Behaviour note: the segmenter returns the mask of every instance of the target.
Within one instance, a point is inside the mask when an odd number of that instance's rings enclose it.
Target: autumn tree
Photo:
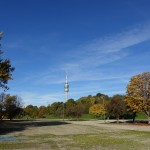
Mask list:
[[[2,59],[2,55],[1,44],[0,42],[0,87],[4,89],[5,90],[9,89],[8,88],[7,84],[9,79],[10,81],[12,78],[12,73],[14,70],[14,68],[12,67],[9,59]],[[0,34],[0,40],[1,42],[2,35],[1,31]]]
[[[83,106],[82,104],[78,102],[78,103],[72,99],[69,99],[65,104],[65,110],[66,114],[65,112],[66,116],[71,117],[76,117],[79,121],[79,116],[80,118],[83,112],[84,107]]]
[[[113,116],[116,117],[117,121],[117,123],[119,123],[119,119],[121,115],[122,116],[125,114],[126,110],[126,106],[124,100],[124,96],[120,95],[114,95],[111,100],[106,106],[107,112],[109,116]]]
[[[47,107],[43,106],[40,106],[38,109],[38,117],[40,118],[44,118],[47,113]]]
[[[13,96],[7,95],[5,99],[4,98],[3,106],[5,113],[11,121],[15,116],[20,115],[18,114],[22,111],[22,107],[21,100],[18,96]]]
[[[32,118],[37,118],[38,116],[38,107],[37,106],[29,105],[25,107],[24,110],[26,114],[27,115],[31,117]]]
[[[83,114],[84,106],[81,104],[76,104],[75,109],[75,116],[77,117],[78,121],[79,119],[82,115]]]
[[[89,112],[89,114],[91,114],[95,117],[99,117],[104,115],[106,112],[105,113],[105,108],[103,104],[94,104],[94,105],[90,107]]]
[[[149,125],[150,123],[150,72],[144,72],[144,73],[133,76],[130,80],[130,82],[128,86],[127,87],[126,97],[125,100],[129,109],[136,113],[137,112],[145,112],[143,113],[147,116]]]
[[[65,104],[65,115],[69,117],[73,117],[74,115],[74,109],[76,105],[76,103],[74,99],[69,99]]]

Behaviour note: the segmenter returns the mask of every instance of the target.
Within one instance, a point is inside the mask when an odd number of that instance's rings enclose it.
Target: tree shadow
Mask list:
[[[148,124],[148,121],[146,120],[136,120],[134,121],[130,120],[125,122],[128,122],[126,123],[133,124]]]
[[[45,120],[47,121],[41,120],[43,121],[35,120],[11,120],[13,121],[7,120],[4,120],[0,121],[0,135],[4,135],[10,133],[18,131],[22,131],[29,127],[35,127],[50,126],[56,126],[61,125],[70,124],[70,123],[63,121],[49,121]]]

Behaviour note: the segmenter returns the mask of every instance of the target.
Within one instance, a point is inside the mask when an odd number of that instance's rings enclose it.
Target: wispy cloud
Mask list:
[[[93,81],[93,77],[101,76],[102,70],[102,65],[106,65],[122,59],[128,56],[130,52],[129,50],[128,52],[128,48],[141,43],[150,39],[150,23],[143,25],[138,25],[130,30],[124,31],[115,35],[108,36],[103,38],[99,38],[88,42],[88,43],[81,45],[76,49],[75,49],[69,53],[68,58],[70,57],[69,62],[62,64],[61,68],[62,70],[66,70],[71,73],[72,77],[72,80],[84,80],[86,79],[90,80],[90,76]],[[107,74],[103,74],[104,76]],[[108,73],[107,76],[109,76]],[[76,79],[75,78],[76,75]]]
[[[127,49],[150,39],[150,23],[146,23],[145,25],[138,25],[131,28],[122,32],[107,36],[94,39],[83,44],[75,47],[77,47],[76,49],[72,48],[72,50],[66,53],[64,52],[60,58],[62,63],[61,64],[57,64],[53,67],[42,73],[38,73],[37,75],[32,77],[35,84],[47,84],[60,83],[64,82],[64,76],[66,71],[68,72],[70,81],[74,81],[95,80],[99,80],[107,78],[111,78],[118,77],[114,72],[105,71],[104,66],[109,67],[105,65],[107,65],[112,64],[117,61],[121,60],[127,57],[130,53],[131,52]],[[120,75],[121,77],[125,76],[129,76],[132,74],[130,73],[124,74],[124,72]]]
[[[89,41],[89,43],[81,45],[79,48],[83,53],[84,54],[90,55],[93,54],[99,54],[117,52],[134,45],[138,44],[142,42],[150,39],[150,23],[146,23],[145,25],[138,25],[128,30],[120,32],[122,33],[116,33],[118,34],[108,36],[95,39],[93,41]],[[88,52],[90,53],[87,53]]]

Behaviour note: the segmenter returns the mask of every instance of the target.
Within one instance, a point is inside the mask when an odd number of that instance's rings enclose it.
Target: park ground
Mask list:
[[[105,122],[102,120],[79,121],[57,120],[49,120],[43,119],[45,120],[19,120],[9,121],[7,120],[0,122],[0,150],[6,149],[10,150],[14,149],[21,150],[86,150],[144,150],[150,150],[150,125],[142,123],[137,123],[133,124],[133,123],[122,122],[118,124],[111,122]]]

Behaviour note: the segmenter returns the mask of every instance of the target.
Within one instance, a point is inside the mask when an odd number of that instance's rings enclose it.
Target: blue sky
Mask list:
[[[92,95],[99,93],[103,93],[111,96],[115,94],[125,94],[127,85],[131,77],[137,74],[150,71],[150,62],[149,58],[150,54],[150,12],[149,8],[150,4],[150,0],[76,0],[0,0],[0,31],[3,31],[2,47],[4,51],[3,58],[10,58],[12,65],[16,68],[13,74],[14,80],[10,81],[9,84],[10,90],[6,92],[20,96],[23,100],[24,105],[32,104],[37,106],[50,104],[56,101],[65,101],[64,85],[65,81],[65,72],[67,72],[70,87],[69,98],[77,99],[83,96]]]

